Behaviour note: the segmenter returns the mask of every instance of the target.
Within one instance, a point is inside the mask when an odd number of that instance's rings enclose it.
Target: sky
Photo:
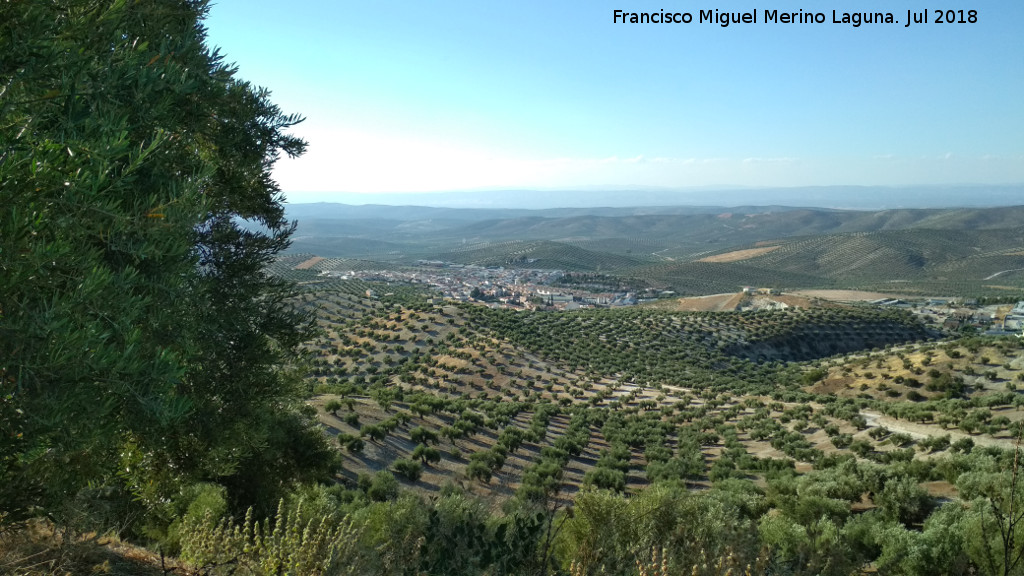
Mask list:
[[[929,23],[906,26],[909,10],[920,13],[929,5],[911,0],[767,1],[527,0],[360,0],[214,0],[206,23],[209,43],[239,67],[239,77],[270,90],[274,103],[307,119],[292,131],[309,142],[308,153],[295,160],[281,160],[273,173],[290,202],[331,201],[332,194],[512,189],[771,187],[850,185],[1024,184],[1024,1],[964,0],[952,8],[977,11],[977,23],[935,23],[935,9],[928,10]],[[628,24],[612,22],[615,11],[691,13],[690,24]],[[756,13],[757,23],[722,25],[698,22],[701,9]],[[764,23],[765,10],[823,12],[825,23]],[[840,20],[845,12],[892,12],[896,24],[833,24],[833,5]]]

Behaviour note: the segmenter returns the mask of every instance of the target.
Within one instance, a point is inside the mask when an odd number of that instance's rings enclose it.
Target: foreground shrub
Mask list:
[[[293,511],[286,511],[282,501],[275,517],[261,522],[253,520],[251,508],[240,526],[228,517],[216,523],[209,515],[202,521],[189,521],[183,526],[181,538],[182,559],[207,574],[250,574],[256,576],[284,574],[299,574],[313,576],[336,573],[341,561],[353,555],[356,529],[348,518],[336,524],[325,517],[303,521],[301,502]]]

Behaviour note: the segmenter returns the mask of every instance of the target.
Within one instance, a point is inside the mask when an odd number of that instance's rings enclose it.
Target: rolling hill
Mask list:
[[[707,207],[572,208],[537,210],[468,209],[317,204],[289,206],[289,216],[300,218],[291,250],[327,257],[374,260],[393,266],[415,266],[418,260],[440,260],[463,264],[595,272],[640,278],[654,286],[688,294],[730,292],[747,285],[781,288],[843,288],[954,295],[994,294],[1024,288],[1024,207],[933,209],[903,209],[864,211],[763,206],[721,208]]]

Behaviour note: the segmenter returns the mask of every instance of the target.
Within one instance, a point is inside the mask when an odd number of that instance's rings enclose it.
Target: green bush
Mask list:
[[[395,499],[398,495],[399,490],[399,486],[398,482],[391,473],[385,470],[381,470],[371,477],[365,476],[368,481],[364,482],[363,477],[360,478],[360,486],[365,485],[365,490],[367,495],[371,500],[381,502]]]
[[[595,467],[587,472],[584,476],[583,483],[586,486],[593,486],[599,488],[621,492],[625,490],[625,473],[620,470],[602,467]]]
[[[408,480],[414,482],[418,481],[422,474],[422,468],[420,463],[415,461],[402,458],[394,461],[392,466],[397,473],[403,476]]]

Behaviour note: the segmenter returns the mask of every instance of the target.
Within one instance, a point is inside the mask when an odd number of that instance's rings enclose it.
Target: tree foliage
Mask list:
[[[321,435],[298,408],[297,345],[311,336],[309,320],[290,305],[291,287],[263,271],[274,255],[286,246],[293,227],[283,217],[282,196],[268,173],[280,154],[299,155],[306,144],[285,132],[301,118],[284,114],[270,102],[268,93],[236,78],[234,68],[207,47],[201,21],[208,7],[203,0],[70,0],[61,2],[8,2],[0,6],[0,205],[0,389],[4,409],[20,416],[0,419],[0,437],[19,440],[0,443],[5,478],[0,499],[10,518],[41,512],[58,516],[81,494],[107,486],[119,500],[154,512],[192,482],[211,481],[225,485],[237,510],[252,503],[276,501],[276,493],[291,480],[325,477],[335,462]]]

